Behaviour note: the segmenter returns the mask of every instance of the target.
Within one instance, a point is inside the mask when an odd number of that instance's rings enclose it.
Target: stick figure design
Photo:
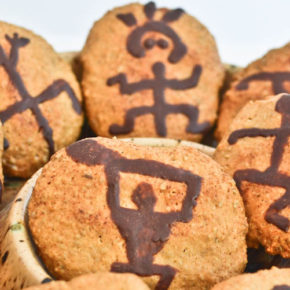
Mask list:
[[[242,129],[233,132],[228,139],[229,144],[235,144],[240,139],[246,137],[276,137],[273,146],[273,151],[271,157],[271,165],[263,172],[253,169],[239,170],[234,173],[234,178],[241,193],[242,193],[241,182],[246,181],[254,183],[276,187],[281,187],[285,189],[285,193],[277,200],[273,202],[267,210],[265,216],[266,221],[276,226],[283,231],[287,232],[290,227],[290,220],[280,214],[282,210],[290,206],[290,176],[279,172],[279,167],[282,161],[284,149],[290,136],[290,94],[286,94],[281,96],[281,97],[276,104],[275,110],[282,115],[281,127],[274,129],[262,129],[258,128]]]
[[[196,65],[190,77],[184,80],[170,79],[166,79],[165,74],[165,65],[157,61],[153,66],[152,70],[154,75],[154,79],[147,79],[134,83],[128,83],[126,74],[120,74],[108,80],[108,85],[120,84],[120,92],[123,94],[131,94],[148,89],[153,90],[154,100],[154,106],[145,106],[135,107],[127,111],[124,124],[122,125],[114,124],[110,126],[110,134],[125,134],[129,133],[133,130],[135,119],[139,116],[147,114],[154,114],[155,126],[158,135],[165,137],[167,135],[166,120],[166,116],[169,114],[176,114],[181,113],[187,116],[189,120],[189,124],[187,125],[186,132],[191,133],[199,133],[203,132],[209,128],[210,124],[206,122],[199,124],[198,121],[199,110],[196,106],[185,104],[174,105],[166,103],[164,93],[167,88],[175,90],[182,90],[194,87],[197,85],[202,69],[200,65]]]
[[[255,81],[271,81],[273,93],[276,94],[288,92],[284,86],[284,82],[290,82],[290,72],[262,72],[260,73],[254,74],[242,80],[236,87],[237,90],[247,90],[249,86],[249,83]]]
[[[72,103],[72,107],[77,114],[81,114],[81,105],[70,85],[64,79],[59,79],[55,81],[47,88],[36,97],[31,96],[27,90],[21,76],[17,70],[17,65],[19,57],[19,49],[29,44],[30,40],[26,38],[20,38],[16,32],[12,37],[5,35],[6,40],[10,43],[11,47],[9,56],[6,54],[2,46],[0,44],[0,67],[3,66],[11,81],[17,90],[21,98],[21,100],[9,106],[4,110],[0,111],[0,118],[3,124],[4,123],[17,113],[21,113],[29,109],[32,111],[41,130],[44,138],[48,144],[50,157],[54,152],[53,132],[47,120],[42,113],[38,105],[55,98],[63,92],[66,92]],[[8,140],[4,139],[4,147],[6,150],[9,146]]]
[[[103,165],[107,181],[107,202],[111,212],[111,216],[126,244],[126,248],[128,263],[122,263],[116,262],[112,264],[111,271],[122,273],[128,272],[143,276],[159,275],[160,279],[155,289],[167,289],[173,280],[177,270],[169,265],[162,265],[154,264],[154,257],[164,246],[170,235],[172,225],[176,222],[189,223],[193,217],[193,209],[196,205],[196,200],[199,195],[201,188],[201,177],[193,174],[190,171],[164,164],[156,161],[143,159],[126,159],[118,153],[105,147],[94,140],[85,139],[72,145],[67,148],[67,153],[75,162],[85,164],[89,166],[99,165]],[[186,194],[182,202],[182,206],[180,211],[172,211],[167,213],[157,212],[153,209],[157,200],[153,189],[150,184],[143,182],[138,185],[131,196],[132,201],[136,204],[137,209],[133,209],[125,208],[120,205],[120,172],[137,174],[147,176],[183,183],[187,186]]]
[[[167,135],[166,121],[166,116],[170,114],[184,114],[189,120],[186,130],[187,133],[205,133],[210,127],[210,122],[198,123],[199,111],[197,106],[186,104],[168,104],[165,100],[165,89],[180,90],[184,90],[193,88],[197,86],[203,69],[200,65],[196,65],[193,69],[191,76],[183,80],[171,79],[166,79],[166,69],[164,64],[160,62],[156,62],[152,67],[154,77],[151,79],[145,79],[132,83],[128,83],[126,74],[122,73],[108,79],[106,85],[111,86],[116,84],[120,84],[120,94],[133,94],[140,91],[149,90],[153,90],[154,106],[142,106],[129,109],[126,113],[123,125],[114,124],[110,126],[109,131],[111,135],[127,134],[133,131],[136,118],[151,113],[154,117],[155,128],[158,135],[164,137]],[[172,49],[168,57],[168,61],[172,63],[176,63],[182,59],[187,52],[187,48],[177,34],[168,24],[179,19],[184,12],[180,9],[170,10],[166,12],[161,20],[157,21],[153,19],[156,9],[155,3],[151,2],[144,6],[144,12],[148,20],[141,26],[136,26],[129,35],[127,41],[127,50],[133,57],[140,58],[145,57],[146,51],[156,46],[162,49],[167,49],[169,46],[168,40],[162,38],[155,40],[152,38],[146,38],[147,32],[157,32],[167,37],[173,44]],[[131,12],[127,14],[118,14],[117,16],[126,26],[131,27],[137,25],[137,21],[135,17]]]

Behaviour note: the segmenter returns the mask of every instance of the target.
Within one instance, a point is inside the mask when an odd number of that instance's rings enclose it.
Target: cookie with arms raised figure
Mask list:
[[[196,19],[180,9],[169,10],[164,8],[158,9],[152,1],[145,5],[137,4],[131,4],[111,10],[101,19],[96,22],[91,30],[81,56],[83,67],[83,79],[82,83],[89,122],[94,131],[101,136],[162,137],[185,139],[199,141],[202,137],[211,127],[216,117],[219,90],[222,85],[224,76],[224,68],[220,60],[214,39],[207,29]]]
[[[248,240],[250,246],[256,247],[260,244],[264,246],[267,252],[273,255],[278,254],[285,258],[290,258],[290,145],[290,94],[281,94],[265,100],[250,102],[244,107],[236,117],[231,125],[229,132],[224,137],[218,146],[215,155],[215,159],[224,167],[227,172],[233,176],[239,189],[244,201],[249,222],[249,229]]]
[[[73,142],[77,139],[82,124],[81,99],[80,89],[75,77],[68,64],[58,56],[47,42],[39,36],[23,28],[2,22],[0,22],[0,76],[1,80],[0,87],[1,102],[0,107],[0,119],[3,123],[4,137],[4,150],[3,161],[5,173],[10,176],[29,177],[39,168],[48,161],[50,157],[56,150]]]
[[[79,141],[56,153],[44,168],[35,186],[28,208],[29,226],[40,256],[50,273],[56,278],[68,280],[78,275],[92,272],[107,271],[118,273],[133,273],[143,278],[152,289],[195,289],[208,288],[222,280],[242,272],[246,263],[246,245],[245,240],[247,225],[242,200],[231,178],[209,157],[190,147],[182,146],[164,148],[132,145],[133,143],[103,138],[91,138]]]

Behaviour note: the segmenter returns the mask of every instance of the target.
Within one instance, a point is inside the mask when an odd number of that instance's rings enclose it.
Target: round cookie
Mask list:
[[[170,289],[207,289],[216,283],[243,271],[247,260],[245,239],[247,226],[242,200],[232,179],[211,158],[192,148],[182,146],[167,148],[139,146],[119,140],[100,138],[85,139],[57,152],[45,167],[35,186],[28,208],[29,226],[40,256],[51,274],[60,279],[70,279],[81,274],[101,271],[124,272],[134,273],[144,278],[151,288],[167,289],[170,284]]]
[[[135,3],[111,10],[101,19],[96,22],[91,30],[84,48],[81,54],[81,61],[83,65],[83,78],[82,85],[85,99],[86,109],[91,127],[100,136],[163,137],[185,139],[199,141],[215,121],[218,102],[218,93],[223,83],[224,69],[219,57],[214,39],[205,27],[193,17],[187,14],[181,9],[170,10],[165,8],[157,9],[154,2],[143,5]]]
[[[80,88],[70,67],[53,49],[46,41],[39,36],[23,28],[2,22],[0,22],[0,93],[1,97],[0,112],[0,119],[3,123],[4,133],[4,147],[3,164],[5,173],[10,176],[29,177],[48,160],[51,155],[57,150],[75,141],[79,135],[82,123]]]
[[[259,289],[268,290],[290,290],[290,269],[283,269],[273,268],[270,270],[266,270],[260,271],[254,274],[245,274],[234,277],[229,279],[214,286],[211,290],[255,290]]]
[[[248,233],[249,246],[257,248],[260,243],[264,246],[267,252],[273,255],[278,254],[285,258],[290,258],[290,141],[290,94],[281,94],[265,100],[255,101],[250,102],[241,110],[232,123],[229,131],[224,137],[218,146],[214,157],[216,161],[223,165],[226,171],[233,176],[236,182],[244,201],[249,224],[249,235]]]
[[[145,290],[149,290],[148,286],[139,278],[135,275],[131,274],[127,274],[107,273],[101,273],[89,274],[77,277],[68,282],[62,281],[55,281],[48,283],[30,287],[25,290],[77,290],[81,289],[92,290]]]
[[[266,55],[250,64],[245,68],[235,74],[229,89],[225,92],[219,113],[217,129],[215,135],[220,140],[229,128],[232,121],[242,107],[249,101],[263,99],[266,97],[282,93],[290,93],[290,42],[283,47],[278,49],[274,49],[268,52]]]

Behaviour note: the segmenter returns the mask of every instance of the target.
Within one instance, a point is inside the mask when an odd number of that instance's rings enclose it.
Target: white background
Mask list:
[[[193,1],[187,0],[155,0],[158,7],[163,6],[173,8],[181,7],[194,16],[207,26],[216,39],[222,59],[225,62],[244,66],[267,52],[270,48],[279,47],[290,41],[290,0],[197,0]],[[70,0],[0,0],[0,20],[16,24],[30,29],[46,38],[54,47],[58,51],[69,51],[80,50],[94,21],[101,17],[106,11],[114,7],[130,2],[125,0],[84,0],[80,1]],[[146,4],[146,1],[139,1]]]

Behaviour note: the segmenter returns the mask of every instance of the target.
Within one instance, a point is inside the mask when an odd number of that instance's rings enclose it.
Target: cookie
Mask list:
[[[139,278],[135,275],[131,274],[103,273],[97,273],[95,274],[89,274],[77,277],[68,282],[62,281],[55,281],[44,284],[37,286],[33,286],[25,289],[28,290],[77,290],[81,289],[92,290],[145,290],[149,290],[148,286]]]
[[[266,55],[250,64],[245,68],[234,75],[234,79],[231,83],[230,87],[223,96],[223,101],[221,106],[218,120],[218,124],[216,132],[216,137],[220,140],[229,128],[232,121],[239,111],[248,101],[253,100],[264,99],[265,97],[275,95],[281,93],[290,93],[290,42],[283,47],[269,51]]]
[[[260,271],[254,274],[245,274],[234,277],[228,280],[218,284],[211,290],[255,290],[259,289],[268,290],[290,290],[290,269],[279,269],[274,267],[270,270],[266,270]]]
[[[121,273],[134,273],[144,278],[151,288],[162,289],[202,289],[207,289],[219,281],[242,272],[246,263],[246,239],[247,225],[242,200],[232,179],[209,157],[192,148],[184,146],[165,148],[138,146],[128,142],[103,138],[89,138],[80,141],[56,153],[45,167],[35,186],[28,208],[29,226],[40,256],[47,268],[56,278],[67,280],[79,275],[91,272],[106,271]]]
[[[111,10],[101,19],[94,24],[81,55],[81,60],[83,67],[83,78],[82,85],[85,99],[86,109],[91,127],[100,136],[162,137],[175,138],[199,141],[210,128],[215,120],[218,103],[218,93],[224,79],[224,68],[219,57],[214,39],[207,29],[197,20],[180,9],[157,9],[154,3],[150,2],[144,6],[140,4],[131,4]]]
[[[216,161],[223,165],[226,171],[233,176],[239,189],[245,203],[246,211],[249,223],[249,231],[248,238],[250,247],[258,247],[259,244],[263,245],[268,253],[274,255],[278,254],[285,258],[290,258],[290,141],[290,94],[281,94],[265,100],[253,101],[248,103],[240,112],[231,124],[229,132],[222,140],[217,148],[214,157]]]
[[[3,164],[5,173],[10,176],[16,176],[26,178],[30,176],[47,161],[55,151],[75,141],[79,135],[82,123],[80,88],[70,67],[52,48],[44,39],[28,30],[0,21],[0,93],[1,97],[0,112],[0,119],[3,123],[4,137],[4,145]]]

